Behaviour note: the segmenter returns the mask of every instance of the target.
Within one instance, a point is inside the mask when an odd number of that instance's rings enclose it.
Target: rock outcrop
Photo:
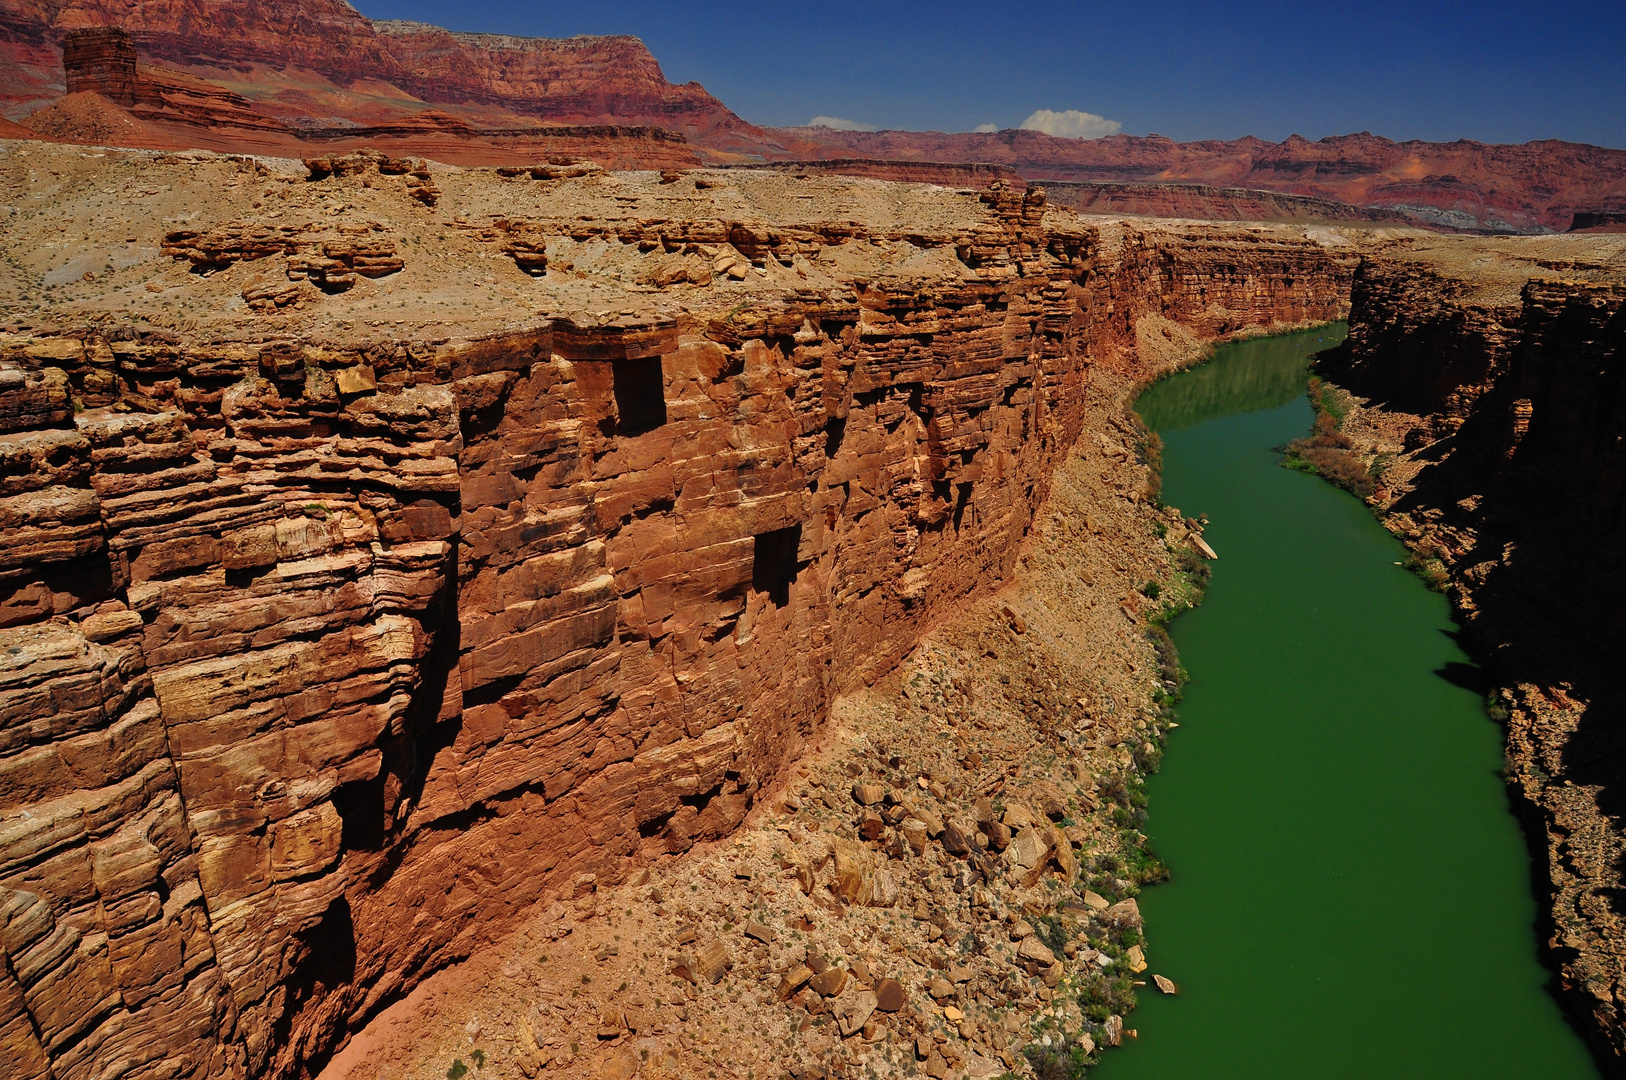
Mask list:
[[[97,93],[117,104],[129,106],[136,103],[137,55],[133,44],[124,30],[108,27],[89,27],[69,31],[63,39],[63,66],[68,94],[86,92]]]
[[[1626,210],[1600,210],[1577,212],[1574,216],[1569,231],[1574,232],[1626,232]]]
[[[1513,247],[1489,244],[1454,252],[1437,247],[1399,257],[1366,259],[1355,276],[1349,341],[1319,364],[1324,375],[1370,401],[1344,429],[1368,455],[1386,459],[1375,501],[1387,524],[1413,547],[1420,567],[1445,587],[1497,685],[1490,708],[1507,726],[1507,782],[1543,856],[1538,865],[1550,890],[1544,924],[1566,999],[1615,1073],[1626,1063],[1626,941],[1618,912],[1625,847],[1620,831],[1626,750],[1626,697],[1618,658],[1626,642],[1626,459],[1626,399],[1622,399],[1622,366],[1626,361],[1626,243],[1616,236],[1575,236]]]
[[[0,887],[6,914],[0,1028],[25,1075],[97,1076],[119,1063],[176,1076],[307,1076],[359,1023],[424,977],[506,931],[534,904],[729,833],[818,730],[832,697],[887,672],[933,622],[1007,577],[1056,467],[1082,428],[1092,370],[1151,354],[1157,333],[1204,337],[1340,315],[1351,261],[1291,230],[1090,226],[1047,208],[1043,192],[996,185],[979,194],[836,179],[697,174],[684,193],[654,174],[545,180],[450,172],[433,213],[367,169],[269,179],[250,162],[63,157],[55,214],[20,221],[17,242],[76,213],[75,185],[204,186],[218,194],[209,214],[142,263],[73,281],[33,325],[0,335],[7,555],[2,568],[8,742],[0,759]],[[188,297],[231,296],[252,276],[303,257],[269,221],[309,196],[338,222],[361,209],[408,254],[403,269],[295,312],[224,316],[199,333]],[[475,221],[499,206],[558,253],[534,276]],[[460,296],[454,276],[471,279],[469,318],[434,314],[417,333],[391,328],[421,278],[429,308]],[[880,200],[838,228],[800,209],[820,188]],[[663,259],[721,263],[664,295],[642,283]],[[513,318],[474,334],[511,295],[570,316]],[[783,223],[726,216],[750,202],[785,207]],[[113,316],[76,322],[128,279]],[[385,315],[359,337],[342,311]],[[689,219],[651,215],[663,200],[681,200]],[[46,182],[33,157],[18,185]]]

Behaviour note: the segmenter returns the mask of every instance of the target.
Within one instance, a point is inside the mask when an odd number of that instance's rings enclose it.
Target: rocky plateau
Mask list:
[[[582,156],[613,168],[780,162],[875,178],[916,181],[954,165],[1034,180],[1123,185],[1116,192],[1094,191],[1103,212],[1208,218],[1361,221],[1400,219],[1432,229],[1501,233],[1559,232],[1626,213],[1626,151],[1552,140],[1522,144],[1395,142],[1366,132],[1311,141],[1295,136],[1277,144],[1257,138],[1180,143],[1155,135],[1068,140],[1029,130],[965,133],[774,128],[748,123],[695,83],[671,85],[644,44],[626,36],[553,40],[452,32],[424,24],[368,20],[341,0],[77,0],[61,4],[6,0],[0,4],[0,116],[41,136],[116,145],[306,156],[316,141],[339,153],[367,146],[464,165],[522,165],[546,156]],[[84,54],[65,45],[70,34],[125,32],[143,68],[137,101],[109,98],[63,67]]]

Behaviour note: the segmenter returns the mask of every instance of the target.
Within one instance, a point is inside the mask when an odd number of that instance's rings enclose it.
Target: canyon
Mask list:
[[[1155,444],[1128,412],[1136,391],[1224,340],[1349,318],[1350,338],[1319,369],[1349,400],[1337,443],[1373,483],[1368,501],[1457,607],[1508,731],[1508,779],[1549,889],[1545,935],[1565,1000],[1615,1074],[1625,1050],[1619,810],[1622,481],[1620,371],[1626,280],[1626,152],[1572,144],[1397,143],[1366,134],[1278,143],[766,128],[743,121],[695,83],[675,87],[636,38],[521,39],[367,20],[343,2],[0,2],[0,215],[0,644],[0,1057],[20,1077],[596,1076],[993,1074],[1116,1046],[1154,953],[1133,896],[1162,872],[1139,829],[1181,675],[1160,624],[1202,593],[1202,525],[1158,500]]]
[[[820,730],[832,701],[889,673],[931,626],[1009,577],[1058,465],[1105,406],[1087,387],[1129,387],[1205,338],[1336,318],[1349,288],[1353,242],[1282,227],[1103,228],[1000,183],[979,192],[855,179],[718,171],[608,173],[588,165],[466,170],[372,153],[300,163],[7,143],[3,171],[25,208],[11,215],[3,256],[6,310],[29,315],[4,331],[7,490],[5,858],[8,1052],[38,1075],[305,1075],[367,1017],[430,973],[505,935],[542,898],[596,894],[660,859],[732,833]]]
[[[364,1059],[443,1070],[454,1052],[571,1076],[627,1066],[626,1046],[656,1051],[650,1075],[684,1075],[724,1060],[828,1070],[913,1060],[1008,1068],[1030,1030],[1098,1048],[1124,1036],[1120,998],[1107,1018],[1046,1008],[1093,977],[1077,956],[1144,965],[1129,922],[1101,915],[1155,871],[1117,822],[1167,732],[1168,663],[1149,636],[1145,581],[1183,581],[1198,527],[1158,507],[1125,410],[1137,386],[1202,354],[1202,342],[1350,316],[1351,342],[1324,371],[1406,414],[1385,480],[1397,500],[1462,431],[1549,433],[1519,408],[1547,374],[1495,389],[1535,346],[1615,356],[1623,244],[1607,233],[1533,239],[1444,238],[1398,228],[1139,222],[1078,215],[1000,179],[979,191],[772,169],[605,171],[590,163],[469,169],[369,152],[296,161],[87,148],[7,142],[0,170],[21,197],[0,255],[6,461],[4,857],[7,1053],[39,1075],[310,1076],[362,1030]],[[1572,754],[1594,761],[1608,675],[1509,679],[1510,759],[1553,841],[1558,958],[1604,1042],[1614,1037],[1613,825]],[[1511,565],[1584,567],[1589,592],[1612,589],[1608,428],[1575,422],[1576,391],[1561,383],[1558,429],[1593,446],[1573,489],[1552,483],[1569,443],[1541,458],[1543,510],[1564,553]],[[1041,919],[1112,948],[1005,961],[985,944],[942,958],[939,941],[976,940],[991,919]],[[1450,502],[1419,502],[1408,538],[1455,566],[1481,504],[1457,472]],[[867,990],[742,996],[740,978],[781,981],[818,948]],[[571,973],[621,981],[637,1015],[560,997]],[[852,1019],[889,978],[903,995],[900,1011]],[[620,950],[623,910],[637,915],[642,951]],[[1465,587],[1457,598],[1478,641],[1486,626]]]
[[[1544,929],[1567,1002],[1615,1071],[1626,1047],[1621,1001],[1626,951],[1618,907],[1622,878],[1620,817],[1622,700],[1617,658],[1623,642],[1623,492],[1621,375],[1626,337],[1626,244],[1618,235],[1594,234],[1552,247],[1549,241],[1482,242],[1475,255],[1437,244],[1363,259],[1353,282],[1349,341],[1319,364],[1324,377],[1359,396],[1343,430],[1363,464],[1377,465],[1378,486],[1369,500],[1391,530],[1412,546],[1419,569],[1447,592],[1475,650],[1489,665],[1492,712],[1508,725],[1506,777],[1538,854],[1546,895]]]

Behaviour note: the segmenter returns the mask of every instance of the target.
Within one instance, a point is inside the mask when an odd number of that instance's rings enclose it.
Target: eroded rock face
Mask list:
[[[63,64],[68,93],[96,92],[116,103],[128,106],[135,104],[137,77],[136,50],[127,33],[115,27],[85,27],[69,31],[63,39]]]
[[[560,318],[472,339],[341,345],[311,339],[211,342],[131,330],[0,337],[0,512],[11,544],[0,566],[0,690],[9,738],[0,753],[1,1037],[30,1075],[91,1076],[124,1057],[178,1076],[304,1076],[361,1020],[431,971],[503,932],[532,902],[728,833],[818,726],[833,695],[891,668],[938,616],[1006,577],[1057,463],[1078,435],[1093,367],[1130,363],[1148,316],[1201,336],[1339,316],[1351,267],[1310,241],[1224,230],[1114,235],[1045,213],[1044,193],[994,186],[976,230],[909,241],[956,270],[852,282],[848,291],[788,290],[703,317],[686,311],[584,324]],[[789,260],[800,233],[727,227],[740,259]],[[855,889],[887,890],[855,865]]]
[[[1179,143],[1161,136],[1114,135],[1092,140],[1059,139],[1031,130],[1008,130],[995,133],[851,132],[823,129],[779,129],[790,156],[888,158],[950,162],[985,162],[1012,167],[1029,180],[1144,182],[1161,181],[1261,189],[1401,212],[1422,223],[1516,234],[1570,229],[1576,212],[1617,209],[1625,194],[1621,151],[1550,140],[1517,145],[1398,142],[1368,133],[1327,137],[1313,142],[1296,135],[1277,144],[1251,136],[1235,140]]]
[[[1546,851],[1544,874],[1551,889],[1545,927],[1568,1002],[1607,1061],[1626,1056],[1626,1024],[1619,1003],[1626,976],[1626,945],[1618,910],[1623,844],[1619,826],[1626,713],[1618,656],[1626,640],[1626,586],[1620,570],[1626,547],[1626,465],[1620,448],[1626,431],[1620,376],[1626,357],[1626,259],[1616,238],[1566,237],[1545,249],[1476,251],[1477,259],[1430,257],[1368,260],[1356,273],[1349,343],[1328,359],[1326,374],[1382,407],[1378,423],[1413,425],[1376,501],[1391,528],[1450,577],[1449,593],[1477,649],[1500,683],[1492,704],[1508,725],[1508,777],[1519,811]]]
[[[755,131],[696,83],[668,83],[656,59],[638,39],[628,36],[577,37],[563,40],[457,33],[424,24],[369,20],[340,0],[269,3],[258,0],[166,0],[126,3],[13,4],[0,16],[11,30],[4,48],[8,58],[29,62],[12,92],[18,97],[53,96],[39,75],[52,71],[49,46],[62,42],[70,64],[68,92],[91,90],[130,105],[134,55],[118,51],[117,74],[109,66],[116,37],[140,50],[143,60],[181,68],[206,67],[243,72],[258,64],[305,80],[314,75],[340,88],[374,80],[391,83],[426,102],[557,121],[651,126],[706,138],[722,148]],[[94,27],[95,43],[63,40],[78,27]],[[377,106],[356,102],[359,122],[377,122]]]
[[[1434,435],[1444,435],[1459,428],[1480,396],[1506,373],[1518,334],[1524,304],[1516,295],[1501,295],[1491,302],[1471,302],[1471,285],[1442,274],[1429,264],[1366,258],[1358,268],[1352,290],[1352,313],[1349,342],[1324,359],[1319,367],[1330,378],[1395,411],[1430,416]]]

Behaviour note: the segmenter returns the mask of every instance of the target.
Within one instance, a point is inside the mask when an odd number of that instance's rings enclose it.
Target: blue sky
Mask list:
[[[1016,127],[1038,110],[1092,113],[1132,134],[1159,133],[1176,139],[1305,136],[1310,138],[1365,130],[1395,138],[1516,142],[1551,137],[1626,148],[1626,0],[1595,4],[1301,3],[1214,4],[1161,2],[1072,3],[1032,0],[1022,3],[703,3],[681,0],[531,4],[476,0],[354,0],[369,17],[418,19],[454,29],[551,37],[625,32],[645,40],[673,82],[697,80],[745,119],[769,125],[801,124],[821,115],[882,127],[966,131],[981,125]]]

